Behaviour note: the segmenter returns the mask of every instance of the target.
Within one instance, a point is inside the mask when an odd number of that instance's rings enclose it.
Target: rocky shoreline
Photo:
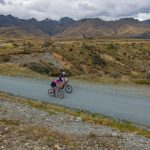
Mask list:
[[[122,133],[116,129],[111,128],[103,125],[97,125],[89,123],[82,121],[82,117],[75,117],[65,113],[55,112],[48,113],[43,110],[41,110],[32,107],[25,104],[18,103],[15,101],[9,101],[2,99],[0,101],[0,149],[3,150],[45,150],[61,149],[68,150],[92,149],[99,150],[114,150],[118,149],[125,150],[150,150],[150,139],[132,134],[128,133]]]

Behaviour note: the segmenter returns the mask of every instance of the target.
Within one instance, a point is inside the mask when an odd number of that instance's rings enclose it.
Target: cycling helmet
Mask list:
[[[61,74],[65,76],[67,74],[65,72],[61,72],[63,73]]]

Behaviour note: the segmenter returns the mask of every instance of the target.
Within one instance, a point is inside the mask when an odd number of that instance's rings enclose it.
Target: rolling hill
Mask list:
[[[3,37],[9,37],[7,36],[12,37],[16,37],[14,38],[21,37],[19,38],[34,36],[34,35],[22,29],[23,28],[12,26],[14,27],[1,27],[0,30],[0,36]]]

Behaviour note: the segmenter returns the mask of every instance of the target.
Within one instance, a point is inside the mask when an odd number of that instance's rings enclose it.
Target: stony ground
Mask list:
[[[83,122],[81,118],[77,116],[77,118],[67,114],[58,112],[53,112],[49,113],[26,105],[18,103],[14,101],[8,101],[1,99],[0,102],[0,150],[51,150],[55,149],[70,150],[88,150],[86,149],[95,150],[115,150],[119,149],[124,150],[150,150],[150,139],[135,135],[134,134],[122,133],[115,129],[110,128],[105,126],[92,124]]]

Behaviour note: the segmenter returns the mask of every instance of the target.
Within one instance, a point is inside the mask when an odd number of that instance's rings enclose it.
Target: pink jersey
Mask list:
[[[59,80],[54,80],[54,84],[55,82],[56,84],[60,82]]]

